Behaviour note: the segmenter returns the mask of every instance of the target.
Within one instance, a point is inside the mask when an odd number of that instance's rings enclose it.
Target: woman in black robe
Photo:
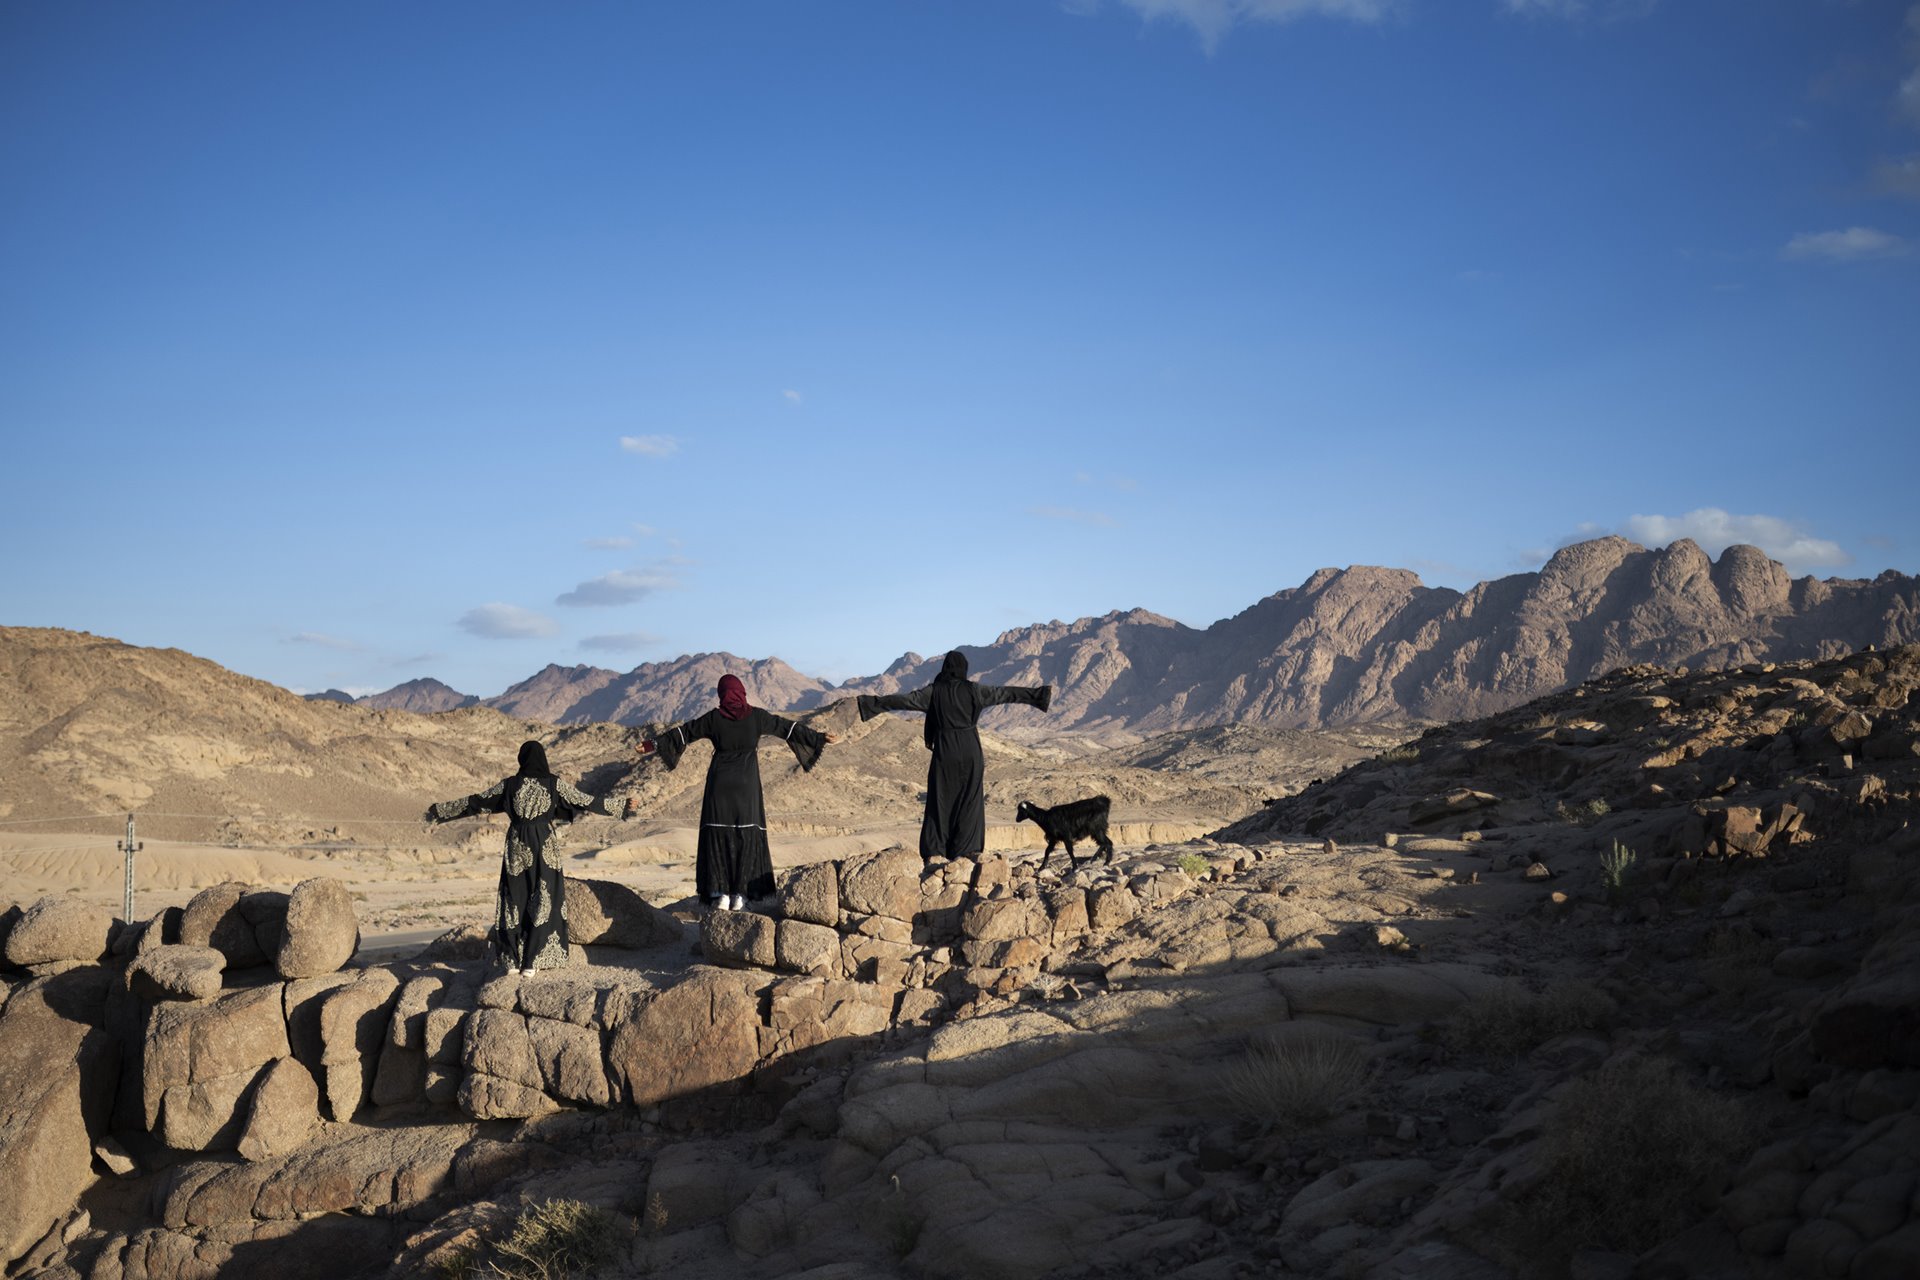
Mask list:
[[[656,751],[669,771],[676,768],[688,744],[703,739],[711,740],[714,750],[706,778],[697,848],[696,887],[700,899],[719,909],[743,910],[748,899],[771,895],[774,885],[757,751],[761,736],[774,736],[786,741],[803,769],[810,772],[825,745],[838,741],[837,735],[821,733],[807,726],[748,704],[743,683],[731,674],[722,676],[718,684],[719,706],[696,719],[669,729],[637,748],[643,755]]]
[[[603,801],[552,775],[541,743],[529,740],[520,747],[518,772],[481,792],[430,806],[425,819],[431,824],[483,813],[507,813],[509,821],[497,899],[496,922],[488,940],[510,970],[529,976],[538,970],[561,967],[568,963],[568,938],[564,907],[564,878],[558,864],[560,838],[555,825],[589,813],[611,816]]]
[[[984,760],[976,724],[981,711],[996,704],[1027,703],[1045,712],[1050,705],[1051,687],[986,686],[967,680],[968,663],[965,655],[955,649],[947,654],[941,671],[932,684],[908,693],[857,697],[858,712],[863,722],[884,711],[917,711],[925,713],[924,740],[931,753],[919,850],[923,857],[974,857],[984,850],[986,825],[983,789]]]

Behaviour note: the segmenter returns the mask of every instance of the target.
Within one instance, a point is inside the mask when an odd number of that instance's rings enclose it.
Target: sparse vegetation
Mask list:
[[[1416,743],[1405,743],[1382,752],[1376,759],[1381,762],[1391,764],[1411,763],[1419,759],[1419,749]]]
[[[1546,1138],[1548,1176],[1508,1208],[1497,1234],[1503,1249],[1537,1267],[1551,1259],[1562,1262],[1577,1249],[1598,1247],[1637,1255],[1711,1212],[1728,1173],[1753,1147],[1755,1128],[1739,1104],[1694,1085],[1666,1060],[1641,1058],[1604,1067],[1568,1087]]]
[[[1369,1077],[1368,1058],[1359,1044],[1346,1036],[1329,1035],[1322,1037],[1253,1043],[1224,1073],[1222,1087],[1230,1104],[1237,1110],[1261,1122],[1293,1129],[1326,1120],[1343,1101],[1360,1091]]]
[[[1636,853],[1616,840],[1612,842],[1610,850],[1601,856],[1601,867],[1604,890],[1609,902],[1617,904],[1626,898]]]
[[[1204,879],[1209,873],[1212,865],[1198,853],[1186,852],[1180,855],[1176,864],[1179,869],[1195,880]]]
[[[469,1276],[477,1274],[500,1280],[563,1280],[587,1275],[624,1257],[632,1231],[631,1223],[620,1215],[580,1201],[560,1199],[532,1204],[523,1209],[508,1239],[493,1244],[486,1270],[475,1273],[471,1254],[467,1259]]]
[[[904,1260],[917,1246],[925,1227],[926,1215],[909,1201],[900,1184],[898,1175],[890,1177],[890,1189],[882,1195],[882,1205],[879,1217],[881,1228],[896,1259]]]
[[[1520,1057],[1559,1035],[1575,1031],[1604,1029],[1611,1023],[1617,1008],[1611,997],[1588,983],[1571,983],[1538,994],[1510,985],[1462,1004],[1445,1026],[1441,1037],[1456,1050],[1507,1058]]]
[[[1601,798],[1595,797],[1577,805],[1570,805],[1564,800],[1556,802],[1555,815],[1558,820],[1573,825],[1586,826],[1604,817],[1612,810],[1607,801]]]

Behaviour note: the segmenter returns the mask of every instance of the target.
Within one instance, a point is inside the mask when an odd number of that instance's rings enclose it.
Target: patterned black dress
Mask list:
[[[924,740],[931,753],[920,842],[921,857],[975,857],[985,846],[984,759],[977,729],[978,714],[990,706],[1024,703],[1045,711],[1050,705],[1052,687],[988,686],[967,680],[967,659],[957,650],[947,654],[942,670],[933,683],[908,693],[857,697],[857,710],[863,721],[888,710],[925,712]]]
[[[496,921],[489,940],[510,970],[559,968],[568,964],[568,938],[564,907],[564,876],[558,864],[560,837],[556,826],[587,813],[611,816],[603,801],[550,774],[540,744],[529,743],[521,749],[521,771],[476,794],[432,805],[427,814],[428,822],[443,822],[481,813],[507,813],[509,821],[497,899]]]
[[[730,719],[718,709],[656,735],[656,748],[667,769],[675,769],[688,744],[704,739],[713,742],[714,753],[707,772],[697,847],[696,888],[701,899],[736,894],[751,898],[771,895],[774,885],[757,751],[761,736],[774,736],[787,742],[803,770],[811,771],[827,740],[815,729],[754,706],[740,719]]]

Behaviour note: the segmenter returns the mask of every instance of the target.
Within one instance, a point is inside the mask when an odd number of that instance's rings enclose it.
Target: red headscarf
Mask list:
[[[745,717],[751,709],[747,699],[745,688],[739,678],[731,674],[722,675],[718,683],[719,709],[723,717],[733,720],[739,720]]]

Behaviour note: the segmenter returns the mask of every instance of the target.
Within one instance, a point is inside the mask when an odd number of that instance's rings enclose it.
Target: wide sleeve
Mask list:
[[[573,812],[565,816],[571,818],[590,813],[609,817],[613,816],[602,797],[595,797],[566,781],[558,779],[556,788],[559,799]]]
[[[915,711],[924,713],[928,710],[931,686],[925,686],[912,692],[887,695],[858,695],[857,708],[861,721],[868,720],[885,711]]]
[[[694,741],[711,736],[712,722],[715,712],[711,711],[693,720],[667,729],[655,737],[656,750],[662,762],[669,771],[676,769],[686,748]]]
[[[505,810],[505,779],[483,791],[457,799],[435,803],[427,811],[425,820],[430,823],[446,822],[481,813],[498,813]]]
[[[1026,703],[1044,712],[1049,709],[1053,686],[1026,687],[1014,686],[991,686],[982,684],[977,686],[980,707],[1018,703]]]
[[[807,725],[763,710],[760,726],[762,736],[776,736],[786,742],[804,771],[810,771],[817,762],[826,744],[825,736]]]

